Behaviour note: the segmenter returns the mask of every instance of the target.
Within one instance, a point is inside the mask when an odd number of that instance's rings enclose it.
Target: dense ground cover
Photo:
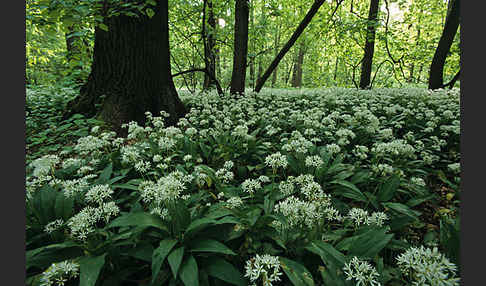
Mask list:
[[[181,98],[191,110],[176,126],[166,127],[160,118],[147,114],[150,124],[144,128],[130,122],[128,138],[118,138],[95,120],[78,116],[62,122],[58,116],[68,98],[76,93],[71,90],[27,90],[27,267],[28,285],[55,285],[56,281],[64,281],[66,285],[146,285],[229,285],[435,285],[458,285],[458,268],[460,177],[459,153],[460,111],[458,90],[380,89],[366,91],[338,88],[328,89],[268,90],[238,98],[210,93],[192,94],[181,92]]]

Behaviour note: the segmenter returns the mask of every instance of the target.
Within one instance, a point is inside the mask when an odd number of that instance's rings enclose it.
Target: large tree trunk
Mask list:
[[[359,87],[362,89],[370,88],[370,84],[372,67],[372,62],[374,50],[376,27],[379,5],[379,0],[371,0],[370,4],[367,29],[365,48],[364,55],[361,67],[361,75]]]
[[[209,74],[205,73],[204,78],[203,89],[207,89],[216,85],[215,81],[216,77],[216,52],[215,48],[216,42],[215,36],[216,32],[216,20],[214,16],[213,5],[212,1],[208,0],[207,3],[209,13],[208,14],[208,24],[210,28],[209,33],[206,33],[205,28],[203,29],[203,33],[205,33],[204,38],[207,34],[207,42],[205,41],[206,48],[205,50],[206,64],[206,68]],[[205,23],[202,24],[205,25]]]
[[[141,124],[145,123],[145,112],[149,111],[155,115],[159,115],[162,110],[169,113],[167,124],[175,124],[178,118],[184,115],[185,109],[178,96],[171,76],[168,25],[168,1],[158,1],[154,16],[149,18],[143,14],[139,17],[117,16],[104,19],[109,30],[105,31],[97,28],[95,34],[94,52],[91,72],[85,85],[81,88],[80,95],[68,104],[69,111],[65,114],[65,118],[76,113],[80,113],[90,117],[96,115],[110,125],[117,133],[122,135],[127,132],[120,127],[124,123],[135,121]]]
[[[451,0],[449,14],[446,19],[443,31],[436,50],[430,67],[429,75],[428,88],[431,89],[437,89],[443,87],[443,69],[446,61],[447,55],[453,42],[455,36],[459,26],[460,10],[460,0]]]
[[[303,42],[299,45],[299,49],[295,59],[293,74],[292,79],[292,87],[301,87],[302,85],[302,69],[305,52],[305,45]]]
[[[235,7],[235,19],[234,42],[233,67],[231,82],[230,93],[233,94],[240,93],[244,93],[245,85],[246,71],[248,47],[248,26],[249,6],[247,0],[236,0]]]
[[[294,32],[291,37],[281,50],[261,77],[258,78],[255,89],[256,92],[259,92],[262,88],[264,84],[281,60],[289,50],[293,46],[295,42],[310,22],[321,6],[326,0],[315,0],[313,4],[302,21]]]

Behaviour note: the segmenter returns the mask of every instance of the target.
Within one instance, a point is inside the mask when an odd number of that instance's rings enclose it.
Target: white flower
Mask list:
[[[94,186],[86,193],[85,198],[86,202],[91,203],[95,203],[99,205],[100,205],[105,201],[111,199],[111,196],[114,192],[110,187],[109,185],[97,185],[95,186]]]
[[[45,226],[44,231],[50,234],[51,233],[61,228],[64,223],[65,222],[61,219],[56,219],[56,220],[49,223]]]
[[[352,208],[349,212],[347,216],[347,218],[353,221],[354,225],[358,227],[359,226],[366,223],[366,221],[368,217],[368,211],[364,210],[360,208]]]
[[[256,191],[262,188],[261,183],[259,180],[251,179],[246,179],[241,185],[243,191],[248,193],[251,195],[253,195],[255,191]]]
[[[455,276],[457,269],[456,265],[448,260],[444,255],[440,253],[436,247],[432,249],[421,246],[420,248],[416,247],[411,247],[404,253],[397,257],[397,264],[401,272],[412,280],[414,285],[435,285],[440,286],[459,285],[459,278],[455,278]]]
[[[366,261],[358,259],[357,257],[353,257],[350,262],[346,263],[343,269],[347,277],[346,280],[356,280],[358,286],[365,286],[369,285],[371,286],[375,285],[377,286],[382,285],[376,279],[380,276],[374,267]]]
[[[35,177],[39,177],[48,175],[51,170],[60,162],[60,158],[56,155],[46,155],[42,157],[35,160],[30,163],[30,166],[34,168],[33,173],[32,175]]]
[[[266,157],[265,160],[265,164],[273,169],[276,169],[280,167],[284,168],[287,167],[287,163],[288,164],[286,156],[283,155],[279,152],[277,152]]]
[[[322,159],[317,155],[313,155],[315,156],[307,156],[305,161],[305,165],[309,167],[313,167],[317,168],[318,167],[324,163]]]
[[[245,268],[245,273],[244,277],[248,277],[252,283],[256,284],[257,280],[261,279],[263,286],[272,286],[272,282],[276,282],[281,280],[279,276],[281,276],[283,272],[280,272],[280,262],[278,257],[265,254],[261,256],[257,254],[254,258],[247,260]]]
[[[227,205],[225,206],[231,209],[236,208],[237,208],[243,205],[243,202],[241,198],[237,196],[233,197],[232,197],[227,200],[225,205]]]
[[[66,261],[68,260],[57,263],[54,263],[47,269],[43,272],[41,278],[40,277],[41,286],[64,285],[68,280],[73,279],[79,276],[79,264],[72,261]]]

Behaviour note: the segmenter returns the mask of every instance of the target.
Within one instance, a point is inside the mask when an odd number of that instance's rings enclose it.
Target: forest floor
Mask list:
[[[422,89],[378,89],[363,91],[341,88],[311,89],[265,89],[259,94],[249,93],[244,98],[220,97],[214,92],[193,94],[180,90],[180,98],[191,110],[175,127],[164,127],[162,118],[147,116],[150,123],[145,127],[129,124],[129,138],[117,138],[98,120],[77,115],[62,122],[61,116],[67,102],[77,94],[75,90],[63,88],[36,88],[27,90],[26,123],[26,152],[28,221],[27,225],[28,273],[32,283],[41,278],[52,261],[62,261],[50,252],[39,259],[40,248],[55,243],[67,243],[96,255],[107,254],[113,266],[101,273],[108,279],[118,279],[120,269],[132,266],[124,257],[132,256],[149,264],[141,271],[122,274],[141,281],[151,275],[155,262],[164,270],[156,278],[166,282],[172,274],[151,251],[160,250],[158,234],[144,230],[144,224],[124,235],[124,229],[135,227],[129,221],[135,212],[148,226],[163,229],[184,247],[184,268],[193,259],[208,281],[221,280],[234,285],[246,285],[241,280],[223,277],[203,264],[209,257],[197,255],[199,248],[227,255],[210,258],[215,264],[235,273],[249,271],[254,261],[245,265],[245,259],[262,253],[279,256],[285,275],[282,282],[295,284],[309,274],[318,286],[329,279],[347,285],[346,274],[334,267],[348,265],[354,256],[371,261],[379,273],[378,281],[386,285],[402,285],[413,282],[418,276],[408,276],[396,261],[401,253],[412,247],[436,247],[452,262],[459,266],[460,153],[459,148],[460,124],[459,93],[456,89],[433,91]],[[104,212],[105,220],[79,227],[80,214],[97,205],[93,202],[100,202],[99,211]],[[192,232],[192,224],[208,228],[197,237],[218,243],[196,246],[183,239]],[[135,243],[146,246],[142,252],[124,252],[122,248]],[[53,201],[52,212],[38,206],[48,199],[46,192]],[[287,270],[285,264],[301,270],[296,276]],[[173,279],[190,279],[182,274],[174,273]],[[100,185],[107,186],[106,193],[97,193]],[[226,258],[233,252],[244,259]],[[452,269],[443,279],[454,279]],[[186,229],[181,239],[177,228]],[[63,202],[63,211],[59,212],[59,201]],[[59,220],[60,224],[54,229],[52,223]],[[118,250],[110,249],[123,241]],[[174,259],[169,261],[172,270]]]

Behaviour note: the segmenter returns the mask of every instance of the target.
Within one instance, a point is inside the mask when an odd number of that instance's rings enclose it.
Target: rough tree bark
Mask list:
[[[290,38],[266,70],[261,77],[258,78],[255,89],[256,92],[259,92],[262,88],[264,84],[281,60],[289,50],[293,46],[295,42],[310,22],[321,6],[326,0],[315,0],[313,4],[302,21],[301,22]]]
[[[235,19],[234,42],[233,65],[230,92],[231,94],[244,93],[247,61],[248,45],[248,27],[249,5],[247,0],[235,0]]]
[[[216,28],[216,20],[214,16],[213,5],[213,0],[207,0],[208,18],[207,22],[210,28],[208,33],[205,28],[205,23],[203,23],[203,38],[205,46],[205,62],[208,73],[205,73],[204,78],[203,89],[207,89],[212,87],[216,85],[214,80],[216,77],[216,48],[215,50],[216,42],[215,36]]]
[[[121,125],[130,121],[135,121],[141,124],[145,123],[145,112],[149,111],[155,115],[159,115],[162,110],[169,113],[167,124],[175,124],[178,118],[185,114],[185,109],[177,94],[171,75],[169,46],[168,1],[158,1],[153,18],[141,14],[139,18],[124,16],[117,16],[106,18],[103,22],[109,27],[107,31],[96,28],[92,68],[87,81],[80,91],[80,95],[68,104],[68,112],[63,116],[66,118],[76,113],[80,113],[90,117],[95,115],[109,124],[120,135],[126,134],[126,130],[122,129]]]
[[[460,10],[460,0],[451,0],[449,13],[446,19],[443,31],[437,47],[430,67],[429,74],[428,89],[437,89],[443,87],[443,71],[447,56],[451,47],[459,26]]]
[[[376,28],[376,23],[378,14],[379,4],[379,0],[371,0],[369,10],[366,38],[365,48],[364,55],[361,67],[361,74],[359,88],[364,89],[370,88],[371,76],[373,55],[374,53],[375,38]]]

